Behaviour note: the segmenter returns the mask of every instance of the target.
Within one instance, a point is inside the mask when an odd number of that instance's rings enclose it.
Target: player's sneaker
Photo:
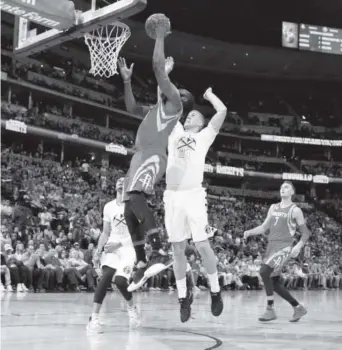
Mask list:
[[[259,321],[265,322],[275,320],[277,317],[274,308],[271,306],[267,305],[266,311],[264,313],[259,319]]]
[[[147,279],[158,274],[173,265],[173,259],[171,258],[161,249],[162,250],[152,252],[152,253],[151,257],[149,261],[147,270],[145,271],[145,275]]]
[[[193,302],[193,293],[191,288],[188,288],[187,291],[186,297],[184,298],[179,298],[180,308],[180,318],[182,323],[187,322],[189,319],[191,315],[191,306]]]
[[[138,310],[137,306],[129,307],[128,305],[127,310],[129,318],[129,324],[131,328],[137,328],[140,326],[141,322],[139,308]]]
[[[212,301],[211,305],[211,309],[212,315],[217,316],[215,317],[220,316],[221,312],[222,313],[224,305],[223,306],[223,301],[221,296],[221,292],[217,292],[217,293],[210,292]]]
[[[29,292],[29,290],[23,282],[22,284],[22,288],[23,292]]]
[[[146,267],[143,263],[139,262],[137,266],[136,272],[133,276],[133,282],[129,285],[127,289],[129,292],[133,292],[143,286],[149,278],[158,274],[173,265],[173,259],[168,256],[163,250],[153,252],[150,260]]]
[[[98,318],[94,319],[93,320],[91,316],[87,325],[87,333],[90,334],[99,334],[103,333],[103,329],[102,325],[99,320]]]
[[[147,264],[140,261],[139,261],[136,267],[135,273],[133,275],[133,280],[127,289],[128,292],[132,292],[138,289],[144,285],[148,279],[148,278],[149,277],[145,276],[145,272],[147,269]]]
[[[8,285],[6,288],[6,291],[9,292],[13,292],[13,290],[12,285]]]
[[[304,306],[300,305],[296,306],[298,307],[294,307],[294,313],[292,317],[289,321],[292,322],[297,322],[299,321],[301,317],[305,316],[307,314],[307,310]]]

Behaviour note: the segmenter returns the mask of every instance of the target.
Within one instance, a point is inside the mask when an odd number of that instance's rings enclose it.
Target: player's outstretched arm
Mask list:
[[[131,81],[134,66],[133,62],[129,68],[128,68],[126,64],[125,58],[120,57],[118,60],[118,67],[124,83],[124,98],[127,111],[135,115],[140,116],[144,116],[148,113],[149,109],[147,106],[143,106],[139,105],[136,101],[133,93]]]
[[[218,134],[225,120],[227,113],[227,109],[223,102],[212,92],[212,88],[208,88],[204,94],[204,99],[208,100],[213,106],[216,110],[216,114],[214,115],[210,121],[210,124]]]
[[[161,91],[173,105],[174,111],[170,111],[176,113],[182,108],[181,98],[178,90],[174,84],[170,80],[165,68],[166,63],[164,49],[164,45],[165,37],[169,34],[166,27],[160,25],[156,27],[156,38],[153,56],[153,68],[156,78],[159,87]]]
[[[262,225],[259,226],[253,229],[245,231],[244,234],[244,239],[246,239],[252,236],[260,235],[265,234],[270,227],[270,222],[272,214],[273,209],[273,205],[271,205],[266,218],[262,224]]]

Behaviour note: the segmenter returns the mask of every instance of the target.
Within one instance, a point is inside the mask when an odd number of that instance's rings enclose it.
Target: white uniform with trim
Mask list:
[[[108,239],[108,242],[121,242],[122,246],[112,253],[103,253],[101,257],[101,266],[108,266],[116,270],[116,275],[122,276],[128,279],[130,278],[136,259],[136,253],[127,226],[124,216],[124,203],[118,204],[116,200],[113,200],[105,205],[103,212],[103,221],[111,224],[111,232]]]
[[[165,223],[170,242],[180,242],[192,238],[194,242],[202,241],[208,239],[207,230],[208,223],[206,191],[202,186],[204,176],[205,160],[208,150],[214,141],[217,134],[210,124],[198,133],[190,133],[185,131],[182,125],[178,122],[170,136],[168,142],[168,160],[166,174],[166,179],[167,189],[164,193]]]

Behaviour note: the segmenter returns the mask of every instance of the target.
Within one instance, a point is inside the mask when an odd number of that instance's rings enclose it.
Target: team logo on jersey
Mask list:
[[[191,152],[195,151],[196,147],[196,140],[193,138],[189,136],[184,136],[186,137],[183,137],[178,141],[177,146],[178,153],[180,158],[184,158],[184,157],[189,155]]]
[[[123,214],[122,214],[115,216],[113,220],[113,223],[114,227],[122,226],[122,225],[126,227],[127,225]]]
[[[164,130],[168,125],[169,123],[173,121],[178,120],[180,113],[178,113],[175,115],[171,115],[169,116],[165,115],[164,111],[163,110],[162,103],[160,103],[157,110],[157,127],[159,132]]]
[[[160,161],[159,156],[155,155],[153,155],[144,161],[137,170],[133,178],[130,188],[131,191],[134,190],[138,182],[139,182],[143,190],[147,191],[153,189],[156,179],[157,174],[159,173],[160,167]]]

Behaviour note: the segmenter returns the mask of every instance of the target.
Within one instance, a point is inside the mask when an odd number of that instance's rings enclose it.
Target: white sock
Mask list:
[[[91,320],[94,321],[98,320],[99,318],[99,314],[97,313],[92,313]]]
[[[186,277],[180,280],[176,280],[176,284],[179,298],[185,298],[186,296],[187,291],[186,282]]]
[[[211,291],[211,292],[216,293],[220,291],[220,289],[218,277],[218,273],[216,272],[212,274],[207,274],[209,280]]]

